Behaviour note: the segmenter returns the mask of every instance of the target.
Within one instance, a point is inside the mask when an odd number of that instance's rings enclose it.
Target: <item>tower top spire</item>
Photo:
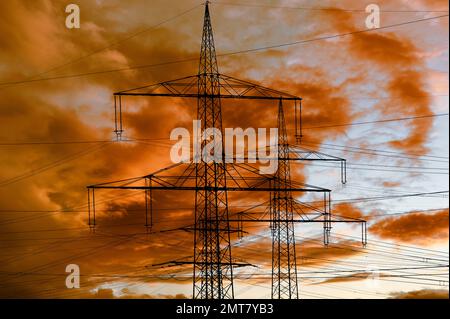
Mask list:
[[[201,49],[199,71],[199,75],[212,75],[210,74],[219,75],[218,68],[215,47],[213,32],[210,13],[209,9],[209,5],[210,1],[208,0],[205,3],[205,9],[203,29]]]

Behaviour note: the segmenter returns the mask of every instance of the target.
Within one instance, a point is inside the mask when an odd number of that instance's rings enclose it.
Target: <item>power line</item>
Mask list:
[[[82,144],[87,144],[110,143],[133,142],[140,141],[140,139],[124,139],[120,140],[77,140],[69,141],[71,140],[63,141],[18,141],[4,142],[0,142],[0,146],[25,146],[32,145],[30,146],[37,145],[59,145]],[[167,138],[149,138],[144,141],[155,141],[170,140]]]
[[[285,47],[332,39],[352,35],[368,32],[372,32],[411,24],[434,20],[450,16],[448,15],[443,15],[408,21],[385,26],[375,29],[366,29],[343,33],[325,36],[309,39],[286,43],[249,49],[225,53],[216,55],[221,57],[250,53],[272,49]],[[67,75],[63,75],[52,77],[19,81],[0,82],[0,86],[22,84],[36,82],[82,77],[87,76],[105,74],[140,69],[150,68],[175,64],[197,61],[199,57],[193,57],[191,58],[187,58],[151,64],[133,66],[124,68],[107,70]]]
[[[381,270],[398,270],[396,271],[403,270],[419,269],[432,268],[436,268],[445,267],[442,265],[436,265],[432,266],[428,266],[412,267],[407,268],[401,267],[386,269],[378,269]],[[331,271],[329,270],[325,271],[304,271],[300,273],[327,273]],[[333,271],[340,272],[347,272],[347,269],[336,269]],[[354,237],[352,236],[344,236],[347,237]],[[260,251],[258,250],[254,250],[258,252]],[[263,236],[257,236],[260,237],[265,237]],[[134,234],[132,235],[136,235],[138,234]],[[113,236],[112,234],[111,237]],[[128,236],[130,235],[125,235]],[[328,260],[331,261],[333,260]],[[352,270],[355,271],[357,270]]]
[[[96,75],[112,73],[140,69],[150,68],[169,65],[195,61],[199,58],[185,58],[187,59],[182,59],[164,62],[153,64],[142,65],[136,66],[117,69],[106,70],[100,71],[96,71],[84,73],[67,75],[63,75],[45,78],[31,80],[15,81],[6,82],[0,83],[0,86],[7,85],[14,85],[28,83],[56,80],[74,78]]]
[[[181,13],[171,17],[143,30],[137,32],[119,40],[111,43],[105,47],[98,49],[80,57],[57,66],[52,67],[48,70],[30,77],[29,80],[33,79],[52,72],[53,71],[63,68],[67,66],[78,62],[82,60],[104,51],[110,48],[115,47],[125,42],[150,31],[156,29],[162,25],[176,19],[189,13],[202,5],[197,5]],[[28,80],[23,80],[26,81]]]
[[[68,257],[64,257],[57,260],[48,262],[38,266],[33,267],[26,271],[40,271],[63,263],[74,259],[75,258],[83,258],[89,256],[93,254],[98,253],[98,250],[116,246],[124,243],[133,239],[133,234],[125,238],[122,238],[118,240],[113,240],[103,245],[98,246],[85,252],[81,252],[77,254]],[[9,280],[13,280],[16,278],[9,278]],[[6,283],[3,282],[0,286],[0,287]],[[17,276],[19,277],[22,275],[18,274]]]
[[[432,195],[447,194],[450,192],[447,190],[445,191],[425,192],[419,193],[415,193],[399,195],[380,196],[372,197],[349,198],[345,199],[335,199],[334,198],[333,203],[340,202],[350,203],[361,202],[380,201],[394,199],[402,198],[415,197],[420,197],[426,195]],[[322,201],[315,201],[311,202],[308,203],[315,203],[320,202]]]
[[[448,208],[431,209],[416,211],[412,211],[399,213],[395,213],[377,214],[371,214],[370,217],[386,217],[391,216],[406,215],[415,214],[434,213],[440,211],[448,210],[450,208],[446,207]]]
[[[335,148],[327,146],[322,146],[325,145],[330,145],[332,144],[322,143],[308,143],[302,142],[303,145],[314,145],[312,146],[320,145],[322,149],[323,148],[326,149],[342,151],[347,152],[360,154],[380,156],[392,158],[400,158],[414,160],[434,162],[444,163],[448,163],[448,161],[433,159],[424,158],[420,158],[420,155],[413,155],[409,156],[395,155],[395,153],[391,154],[393,155],[387,154],[381,154],[378,152],[370,151],[366,151],[362,148],[360,148],[352,147],[350,150],[350,147],[340,146],[334,146],[336,147],[345,148],[343,149]],[[360,149],[361,151],[356,150],[356,149]]]
[[[420,255],[402,254],[404,253],[397,254],[393,256],[379,253],[388,253],[397,248],[398,247],[383,247],[358,250],[351,245],[340,242],[332,245],[333,249],[340,249],[354,251],[360,253],[362,253],[367,256],[369,254],[382,256],[383,258],[387,257],[389,259],[399,259],[403,263],[395,268],[405,267],[404,262],[406,260],[417,262],[417,260],[407,259],[398,256],[408,257],[412,257],[421,259],[421,263],[418,265],[414,265],[411,267],[422,267],[425,260],[431,259],[438,260],[448,263],[448,256],[438,256],[434,254],[430,254],[428,251],[424,252],[412,252]],[[362,263],[358,264],[354,262],[345,262],[332,259],[319,258],[306,256],[306,259],[318,260],[322,262],[331,263],[337,263],[346,266],[366,266],[369,262],[366,258]],[[321,243],[321,240],[310,237],[295,236],[306,240]],[[341,272],[341,270],[354,270],[347,268],[336,268],[336,267],[331,270],[337,272]],[[330,266],[323,267],[318,268],[330,273]],[[246,247],[246,250],[250,250],[260,254],[260,250],[257,250]],[[439,258],[447,258],[446,260],[434,259],[435,256]],[[352,236],[340,236],[336,234],[337,237],[347,237],[356,238]],[[257,235],[261,239],[269,236]],[[307,271],[303,273],[314,273],[314,271]],[[379,265],[380,261],[374,261],[374,263]],[[435,264],[432,266],[442,266],[442,264]],[[385,262],[381,265],[387,265]],[[345,247],[352,247],[350,249]],[[412,250],[405,250],[410,252]],[[248,255],[247,251],[245,255]]]
[[[440,265],[443,263],[448,262],[448,260],[437,258],[420,255],[420,256],[409,253],[399,253],[397,252],[395,256],[391,256],[391,251],[385,249],[375,248],[369,248],[367,247],[362,249],[358,249],[353,246],[349,244],[345,244],[341,242],[337,243],[339,244],[329,246],[334,248],[344,250],[367,254],[371,253],[371,254],[390,258],[407,261],[416,261],[420,260],[421,261],[425,260],[435,262],[440,262],[434,265]],[[303,238],[305,237],[296,235],[296,237]],[[316,239],[312,241],[321,242],[321,241]],[[441,257],[444,258],[446,257]]]
[[[99,150],[109,145],[105,143],[99,146],[83,150],[79,152],[66,156],[51,163],[45,165],[35,170],[30,171],[10,178],[0,181],[0,187],[7,186],[27,178],[32,177],[43,172],[78,158],[80,157]]]
[[[399,189],[399,187],[394,188],[394,189],[388,186],[385,186],[382,188],[373,187],[363,186],[359,184],[355,184],[351,183],[350,185],[346,185],[345,188],[353,188],[359,190],[375,192],[385,194],[405,194],[415,192],[417,191],[410,188],[403,188]]]
[[[44,141],[40,142],[36,141],[27,141],[5,142],[0,142],[0,146],[15,146],[38,145],[54,145],[77,144],[92,144],[96,143],[119,142],[112,140],[76,140],[72,141]],[[310,129],[327,128],[345,126],[361,125],[377,123],[389,122],[409,120],[425,118],[447,116],[450,114],[448,113],[443,113],[439,114],[425,115],[420,116],[399,118],[378,120],[374,121],[358,122],[331,125],[311,127],[305,127],[302,129]],[[154,138],[150,139],[132,139],[120,140],[120,142],[149,141],[155,141],[168,140],[168,138]]]
[[[163,276],[161,279],[169,279],[174,278],[178,275],[174,275],[169,274],[165,275],[160,275]],[[32,274],[33,271],[27,271],[17,275],[22,275]],[[157,275],[148,275],[149,278],[156,278]],[[103,278],[109,276],[107,275],[100,274],[100,278]],[[116,277],[122,277],[126,278],[126,275],[119,275]],[[130,278],[132,278],[132,276],[136,276],[136,278],[139,276],[134,275],[130,275]],[[112,277],[116,276],[114,275],[110,276]],[[340,271],[342,270],[337,270]],[[247,274],[242,274],[245,275]],[[143,277],[146,275],[142,276]],[[432,267],[431,265],[430,267]],[[412,268],[411,266],[410,268]],[[305,277],[304,275],[303,277]],[[50,277],[50,274],[49,275]]]
[[[299,10],[310,11],[324,11],[339,12],[362,13],[366,13],[366,9],[347,9],[343,8],[321,7],[299,7],[287,6],[267,5],[263,4],[241,3],[236,3],[222,2],[214,1],[213,4],[216,5],[237,6],[248,7],[256,7],[263,8],[282,9]],[[449,12],[448,10],[379,10],[383,13],[442,13]]]
[[[362,164],[347,164],[347,169],[350,170],[376,171],[381,172],[408,173],[406,174],[419,174],[442,175],[448,175],[448,169],[444,168],[418,167],[403,167],[399,166],[387,165],[384,167],[391,168],[389,167],[395,168],[395,167],[404,169],[393,169],[373,168],[370,167],[383,167],[383,165],[367,164]],[[302,163],[302,165],[322,167],[331,168],[336,168],[336,165],[332,165],[308,163]]]
[[[23,217],[14,219],[10,219],[2,222],[0,225],[16,223],[25,222],[57,214],[68,212],[75,209],[87,208],[86,204],[78,206],[62,210],[48,211],[49,212],[42,211],[40,212],[45,212],[45,214],[39,216],[29,217]],[[137,193],[132,193],[132,194],[117,196],[107,198],[103,200],[97,202],[97,203],[101,203],[109,201],[116,199],[121,199],[131,197],[138,195],[140,195]]]
[[[388,96],[367,97],[359,96],[361,97],[354,97],[350,96],[350,97],[347,96],[346,98],[350,100],[387,100],[404,99],[404,97]],[[446,94],[428,94],[426,95],[408,95],[408,97],[419,97],[417,98],[424,97],[447,97],[450,95]]]
[[[448,263],[448,255],[446,260],[434,258],[429,255],[424,255],[420,252],[421,255],[415,255],[419,252],[417,252],[413,255],[409,253],[408,254],[402,253],[391,254],[392,251],[385,248],[371,248],[357,249],[351,245],[340,242],[336,244],[333,244],[332,248],[345,250],[352,251],[366,255],[371,254],[377,256],[387,257],[388,259],[392,259],[404,261],[412,261],[417,262],[419,259],[422,265],[424,263],[428,263],[431,261],[439,261],[443,262]],[[322,245],[322,240],[309,237],[297,236],[296,237],[311,241],[321,243]],[[271,235],[256,235],[257,237],[264,238]],[[312,259],[318,259],[326,261],[325,259],[312,257],[306,257]],[[434,264],[433,266],[442,266],[442,262],[438,264]],[[324,268],[328,271],[331,269],[328,267]],[[338,272],[342,269],[333,269]],[[334,260],[326,260],[332,262],[337,262]],[[363,265],[367,265],[367,259]],[[441,258],[445,258],[444,256],[440,256]],[[258,249],[256,252],[260,252]],[[339,236],[339,234],[336,235]]]
[[[423,115],[419,116],[407,117],[399,118],[387,119],[372,121],[359,122],[347,123],[331,125],[327,125],[310,127],[304,127],[303,129],[307,130],[311,129],[315,129],[330,128],[334,127],[351,126],[362,125],[380,123],[392,122],[403,121],[418,119],[447,116],[450,114],[448,113],[442,113],[438,114]]]
[[[398,154],[412,156],[433,158],[442,159],[449,159],[449,157],[430,155],[413,153],[397,152],[393,151],[381,150],[369,148],[353,147],[344,145],[340,145],[327,143],[314,143],[316,142],[305,140],[311,144],[318,145],[324,145],[342,148],[347,149],[353,149],[358,150],[375,152],[380,153],[384,153],[398,155]]]
[[[39,145],[54,145],[77,144],[93,144],[97,143],[118,142],[125,142],[148,141],[166,141],[170,139],[166,138],[147,138],[137,139],[132,138],[118,141],[112,140],[85,140],[63,141],[24,141],[4,142],[0,142],[0,146],[16,146]],[[358,122],[338,124],[321,126],[309,127],[304,127],[305,130],[311,129],[328,128],[344,126],[363,125],[377,123],[392,122],[410,120],[426,118],[448,116],[450,113],[441,113],[437,114],[424,115],[411,117],[396,118],[390,119],[384,119],[373,121]],[[416,156],[422,156],[440,158],[449,158],[447,157],[431,156],[425,155],[409,154]],[[370,150],[373,151],[391,153],[395,152],[376,150]]]
[[[433,17],[414,20],[399,23],[390,25],[383,26],[375,29],[366,29],[326,36],[310,39],[281,44],[251,49],[222,54],[218,56],[236,55],[237,54],[247,53],[266,50],[271,49],[284,47],[308,43],[317,41],[328,40],[341,37],[375,31],[397,27],[416,23],[438,19],[449,16],[448,14],[446,15],[442,15]]]
[[[154,275],[149,274],[141,275],[109,274],[96,273],[92,274],[79,274],[83,277],[100,278],[126,278],[143,279],[150,278],[163,279],[169,277],[169,279],[174,279],[176,275],[165,275],[167,274]],[[9,276],[25,275],[38,276],[67,276],[67,274],[57,273],[26,272],[22,272],[0,271],[0,273]],[[448,275],[448,273],[416,273],[408,275],[390,274],[384,274],[381,276],[394,277],[401,277],[424,276],[439,276]],[[270,279],[269,273],[238,273],[236,278],[243,277],[247,277],[245,279],[256,277],[259,279]],[[343,278],[340,276],[299,276],[299,278],[304,279]],[[363,272],[368,270],[350,270],[348,271],[338,271],[322,272],[323,273],[346,272]],[[346,275],[345,278],[364,276],[364,274],[356,274],[354,275]],[[423,267],[426,268],[447,268],[450,266],[446,265],[445,266],[431,267]],[[191,274],[183,274],[181,278],[191,278]],[[406,269],[421,269],[420,268],[403,268]],[[380,271],[384,271],[384,269],[380,269]],[[320,272],[314,272],[317,273],[322,273]]]
[[[16,146],[37,145],[59,145],[80,144],[94,144],[101,143],[116,142],[113,140],[87,140],[85,141],[53,141],[33,142],[24,142],[26,141],[20,142],[8,142],[0,143],[0,146]],[[126,140],[122,142],[127,142]]]
[[[347,165],[354,166],[359,166],[378,167],[393,168],[412,169],[432,170],[441,171],[447,171],[450,169],[447,167],[433,167],[415,166],[411,166],[391,165],[380,164],[364,163],[350,163]]]
[[[379,240],[371,239],[371,244],[375,243],[375,245],[382,246],[384,245],[389,247],[390,246],[397,247],[397,246],[407,250],[414,249],[421,251],[423,251],[426,253],[430,253],[435,255],[438,254],[443,254],[447,256],[448,258],[448,252],[441,251],[433,249],[425,248],[421,248],[409,245],[402,244],[396,243],[392,243],[384,241]],[[335,234],[335,236],[345,237],[348,238],[358,239],[360,238],[354,236],[348,235],[339,234]]]
[[[29,271],[42,271],[47,268],[55,266],[55,262],[58,266],[62,260],[60,259],[61,260],[53,261],[53,262],[38,266],[28,270]],[[83,256],[78,255],[78,256],[75,255],[75,257],[85,257],[87,255],[81,255]],[[131,240],[132,238],[127,237],[128,240]],[[46,249],[41,249],[41,251],[44,251]],[[87,252],[82,252],[82,254],[85,253],[89,253]],[[230,256],[230,263],[231,261],[231,254]],[[420,256],[413,256],[418,258]],[[111,244],[116,244],[112,242],[111,242]],[[72,258],[74,258],[74,256],[69,257]],[[53,290],[50,290],[50,294],[52,291]],[[420,278],[416,280],[421,280]],[[195,255],[195,251],[194,250],[194,255]],[[118,236],[120,235],[115,234]],[[195,259],[195,257],[194,256],[194,261]],[[120,244],[120,243],[121,242],[117,243]],[[195,247],[195,242],[194,245]],[[91,252],[94,253],[96,252]],[[125,237],[124,235],[123,237]],[[228,237],[230,237],[229,235]],[[74,240],[76,240],[75,238]],[[59,249],[58,247],[57,249]],[[212,34],[211,35],[212,37]],[[90,253],[89,254],[90,256]],[[17,258],[16,259],[17,261]],[[195,272],[194,273],[195,275]]]
[[[351,203],[356,201],[360,202],[391,199],[407,197],[417,197],[429,195],[435,195],[446,194],[450,192],[448,190],[446,191],[427,192],[421,193],[409,193],[398,195],[391,195],[371,197],[362,197],[342,199],[334,199],[332,203],[338,202],[342,203],[343,202]],[[85,212],[81,210],[76,210],[76,206],[74,209],[56,210],[28,210],[6,209],[0,210],[0,212],[27,213],[61,213],[76,212],[74,213]],[[156,208],[155,211],[185,210],[193,208],[191,207],[176,207],[172,208]],[[309,204],[320,203],[323,201],[302,201],[302,203]],[[230,206],[230,208],[235,207],[254,207],[254,205],[247,206]],[[116,198],[108,198],[104,201],[110,201]],[[432,210],[438,210],[445,209],[447,208],[438,208]],[[117,198],[122,198],[122,196],[118,196]],[[87,205],[83,205],[79,207],[84,207]]]

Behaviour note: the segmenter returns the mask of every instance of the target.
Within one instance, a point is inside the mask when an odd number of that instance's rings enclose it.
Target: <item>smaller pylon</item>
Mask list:
[[[278,122],[278,128],[279,132],[278,143],[278,169],[275,175],[274,184],[276,191],[272,192],[271,198],[272,232],[272,299],[298,299],[298,292],[297,273],[295,243],[295,225],[293,221],[294,217],[293,200],[292,193],[288,190],[291,186],[290,165],[288,159],[289,151],[282,99],[279,103]]]

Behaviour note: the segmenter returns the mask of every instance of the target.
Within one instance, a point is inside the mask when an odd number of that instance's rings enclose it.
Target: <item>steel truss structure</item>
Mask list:
[[[298,299],[298,290],[295,245],[295,224],[300,223],[322,223],[324,231],[324,244],[329,245],[331,225],[340,222],[360,223],[362,227],[362,242],[366,242],[365,220],[344,218],[331,213],[331,190],[291,180],[291,162],[302,161],[332,161],[340,163],[342,183],[346,183],[346,160],[340,158],[288,144],[283,103],[289,101],[294,104],[295,139],[301,139],[301,120],[302,106],[300,97],[220,74],[218,68],[208,2],[206,2],[199,68],[197,75],[114,93],[115,131],[119,140],[123,135],[122,106],[124,97],[131,96],[192,98],[197,99],[197,118],[204,128],[216,128],[223,133],[221,99],[240,99],[271,100],[278,103],[278,169],[274,175],[261,174],[257,166],[247,163],[226,163],[224,151],[222,151],[222,161],[209,163],[202,160],[176,164],[144,176],[88,186],[89,226],[96,227],[95,193],[102,189],[143,190],[145,206],[145,227],[153,227],[154,214],[153,203],[155,191],[182,191],[195,192],[194,225],[183,229],[194,232],[194,259],[183,264],[193,264],[193,299],[234,299],[233,268],[250,265],[233,259],[231,249],[232,235],[243,236],[243,222],[260,222],[269,223],[272,231],[272,298],[283,299]],[[267,206],[267,210],[257,214],[250,209],[230,215],[227,194],[231,192],[260,192],[269,196],[268,201],[253,207]],[[319,208],[296,199],[296,195],[312,192],[323,195],[323,206]],[[202,141],[202,149],[207,141]],[[237,223],[237,227],[230,226]]]

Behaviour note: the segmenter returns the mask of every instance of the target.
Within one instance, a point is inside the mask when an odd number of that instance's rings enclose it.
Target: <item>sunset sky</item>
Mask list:
[[[191,128],[196,115],[196,101],[156,98],[127,98],[124,103],[124,137],[132,141],[115,142],[113,92],[197,74],[204,9],[203,1],[179,0],[75,0],[7,0],[0,3],[0,298],[192,298],[192,266],[153,266],[173,260],[193,260],[193,233],[169,230],[193,224],[193,194],[160,193],[155,201],[155,226],[149,234],[144,227],[142,191],[104,191],[98,193],[98,227],[93,234],[87,224],[87,185],[145,175],[170,165],[170,131],[177,127]],[[348,159],[347,185],[341,184],[339,166],[325,162],[292,164],[293,176],[306,183],[332,189],[333,213],[368,220],[368,246],[360,245],[360,228],[348,225],[333,226],[331,246],[323,247],[321,225],[299,225],[295,228],[300,298],[448,298],[449,228],[449,182],[448,69],[449,65],[448,2],[439,0],[404,0],[376,1],[381,9],[381,30],[367,31],[365,7],[372,1],[252,0],[212,1],[210,6],[220,72],[289,93],[303,98],[304,147]],[[243,239],[232,238],[233,258],[255,265],[236,270],[235,298],[270,298],[271,242],[270,227],[250,224]],[[275,127],[278,103],[263,104],[225,100],[222,107],[224,127]],[[65,8],[70,2],[80,6],[81,28],[67,29]],[[67,264],[80,265],[81,289],[66,289]],[[230,211],[235,212],[265,199],[264,194],[258,198],[230,196]],[[288,134],[293,135],[292,110],[286,107]],[[316,196],[302,193],[301,201],[315,201]]]

